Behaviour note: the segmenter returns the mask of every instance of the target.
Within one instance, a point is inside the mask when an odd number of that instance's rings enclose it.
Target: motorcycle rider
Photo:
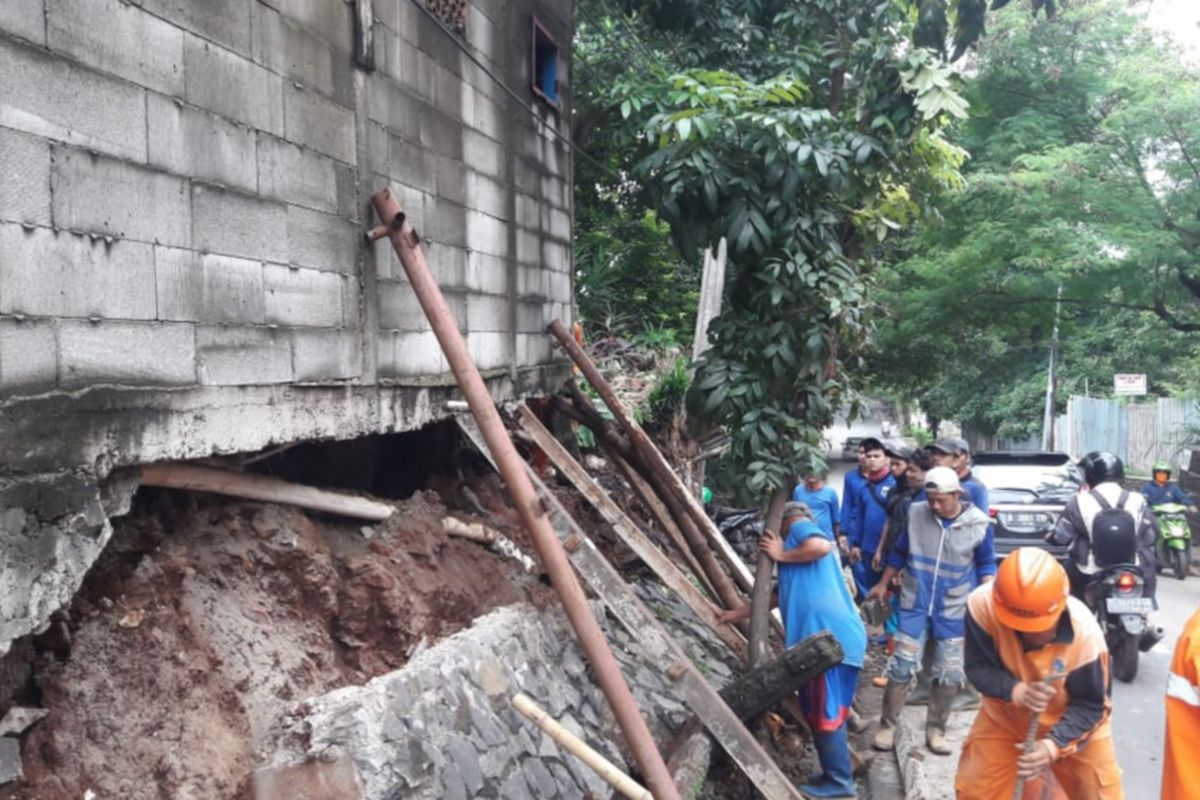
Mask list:
[[[1152,470],[1152,480],[1144,483],[1140,490],[1141,494],[1145,497],[1150,506],[1172,503],[1183,505],[1193,512],[1197,511],[1196,501],[1186,493],[1176,484],[1171,482],[1172,466],[1168,461],[1161,460],[1154,463]]]
[[[1157,526],[1148,504],[1142,494],[1126,491],[1121,484],[1124,479],[1123,461],[1111,452],[1095,451],[1084,456],[1079,463],[1086,485],[1082,491],[1068,501],[1047,540],[1053,544],[1069,546],[1069,559],[1065,565],[1070,581],[1072,595],[1085,601],[1084,589],[1092,578],[1115,560],[1106,554],[1115,551],[1136,549],[1136,558],[1145,582],[1146,596],[1154,600],[1156,591],[1156,554]],[[1094,529],[1094,523],[1101,514],[1111,515],[1114,511],[1124,511],[1125,527],[1107,528],[1102,532]],[[1152,625],[1143,636],[1150,637],[1159,636]],[[1123,554],[1115,558],[1117,562],[1129,559]]]

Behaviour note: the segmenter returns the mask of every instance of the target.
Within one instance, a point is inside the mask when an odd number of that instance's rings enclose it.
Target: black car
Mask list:
[[[1067,453],[1051,452],[992,451],[975,454],[973,470],[975,476],[988,488],[990,508],[986,510],[995,522],[995,543],[997,559],[1001,559],[1017,547],[1037,546],[1047,550],[1061,560],[1067,556],[1067,547],[1047,544],[1043,539],[1053,528],[1067,501],[1078,493],[1082,484],[1082,475]]]

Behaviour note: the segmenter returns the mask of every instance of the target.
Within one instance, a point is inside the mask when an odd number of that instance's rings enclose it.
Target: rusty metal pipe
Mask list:
[[[608,701],[642,775],[656,800],[679,800],[680,795],[633,696],[567,558],[542,507],[522,461],[511,440],[451,312],[425,260],[412,227],[402,217],[399,203],[387,188],[373,196],[372,203],[381,222],[390,227],[389,236],[405,272],[512,497],[568,617],[591,664],[597,682]]]

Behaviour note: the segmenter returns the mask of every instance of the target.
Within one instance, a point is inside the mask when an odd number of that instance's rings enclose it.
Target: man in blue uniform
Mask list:
[[[800,691],[800,705],[812,733],[822,772],[800,787],[801,793],[814,798],[856,798],[846,724],[866,650],[866,631],[842,574],[836,547],[832,537],[812,521],[808,508],[802,503],[790,502],[785,506],[783,520],[786,539],[782,540],[771,531],[765,532],[760,543],[761,551],[778,564],[778,603],[783,618],[787,646],[791,647],[809,636],[824,630],[831,631],[843,648],[844,659]],[[722,621],[733,623],[750,617],[749,604],[722,614]]]
[[[880,542],[887,519],[887,498],[896,485],[883,444],[878,439],[868,438],[863,440],[865,475],[865,483],[860,487],[855,500],[855,508],[850,527],[847,532],[850,551],[849,559],[860,596],[863,596],[879,582],[880,573],[872,568],[871,560]]]
[[[835,541],[840,533],[840,522],[839,501],[836,491],[825,483],[826,472],[805,475],[802,484],[796,487],[792,496],[792,501],[803,503],[811,510],[814,522],[826,533],[831,535]]]

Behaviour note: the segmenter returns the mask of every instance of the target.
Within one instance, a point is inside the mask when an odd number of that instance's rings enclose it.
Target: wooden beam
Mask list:
[[[555,466],[597,510],[618,536],[658,577],[666,586],[674,591],[704,623],[744,661],[747,657],[745,640],[735,628],[718,620],[718,611],[671,561],[637,527],[605,491],[542,424],[527,406],[521,406],[518,412],[518,421],[521,427],[546,454]]]
[[[671,637],[654,614],[648,610],[634,591],[584,532],[530,467],[525,467],[539,492],[551,524],[563,543],[571,563],[622,626],[637,640],[651,663],[660,665],[669,679],[673,681],[678,697],[698,716],[715,739],[759,791],[770,800],[803,800],[802,796],[740,720],[694,666],[685,652]],[[484,456],[491,458],[475,423],[466,417],[458,417],[459,425]]]
[[[207,467],[186,464],[169,463],[147,465],[140,468],[142,485],[211,493],[296,506],[329,513],[377,522],[387,519],[395,510],[393,506],[366,498],[324,490],[256,474],[238,473]]]

